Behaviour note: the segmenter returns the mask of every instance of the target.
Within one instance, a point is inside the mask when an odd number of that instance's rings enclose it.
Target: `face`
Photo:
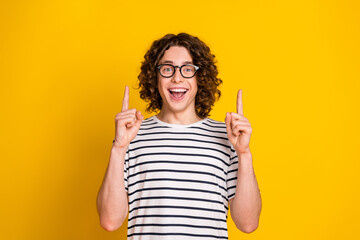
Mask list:
[[[158,89],[163,101],[162,108],[161,110],[162,114],[183,113],[187,116],[192,117],[196,115],[195,108],[195,97],[197,93],[197,84],[196,75],[191,78],[186,78],[182,77],[181,73],[179,68],[176,68],[175,74],[169,78],[162,77],[158,72]],[[181,66],[185,64],[193,64],[192,58],[190,54],[186,48],[181,46],[173,46],[165,51],[164,55],[160,61],[158,65],[167,63],[171,64],[175,66]]]

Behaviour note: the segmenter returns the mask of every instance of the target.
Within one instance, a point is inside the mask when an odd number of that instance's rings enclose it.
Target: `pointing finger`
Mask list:
[[[243,116],[243,112],[242,97],[242,91],[241,88],[238,92],[237,99],[237,113],[242,116]]]
[[[127,85],[126,84],[125,89],[124,96],[122,106],[122,111],[126,111],[128,109],[129,105],[129,89]]]

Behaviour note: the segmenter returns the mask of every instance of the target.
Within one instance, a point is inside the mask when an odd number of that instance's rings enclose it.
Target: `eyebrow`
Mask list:
[[[173,61],[167,60],[166,60],[160,64],[165,64],[170,63],[168,64],[173,64]],[[186,61],[181,64],[193,64],[193,62],[191,61]]]

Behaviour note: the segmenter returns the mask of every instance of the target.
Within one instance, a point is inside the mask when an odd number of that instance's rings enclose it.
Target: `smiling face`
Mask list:
[[[162,77],[158,72],[158,89],[161,96],[163,102],[161,111],[159,115],[163,116],[174,115],[180,116],[184,118],[191,119],[198,119],[195,109],[195,97],[197,93],[197,86],[196,75],[191,78],[184,78],[180,73],[180,69],[176,67],[175,73],[172,77],[168,78]],[[175,66],[181,66],[185,64],[193,64],[192,58],[188,51],[185,47],[179,46],[173,46],[166,50],[163,57],[159,62],[159,64],[171,64]]]

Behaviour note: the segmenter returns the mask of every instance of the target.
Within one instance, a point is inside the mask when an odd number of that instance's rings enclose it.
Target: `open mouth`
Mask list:
[[[175,98],[181,98],[185,95],[188,90],[189,89],[181,88],[171,88],[173,89],[168,89],[171,95]]]

